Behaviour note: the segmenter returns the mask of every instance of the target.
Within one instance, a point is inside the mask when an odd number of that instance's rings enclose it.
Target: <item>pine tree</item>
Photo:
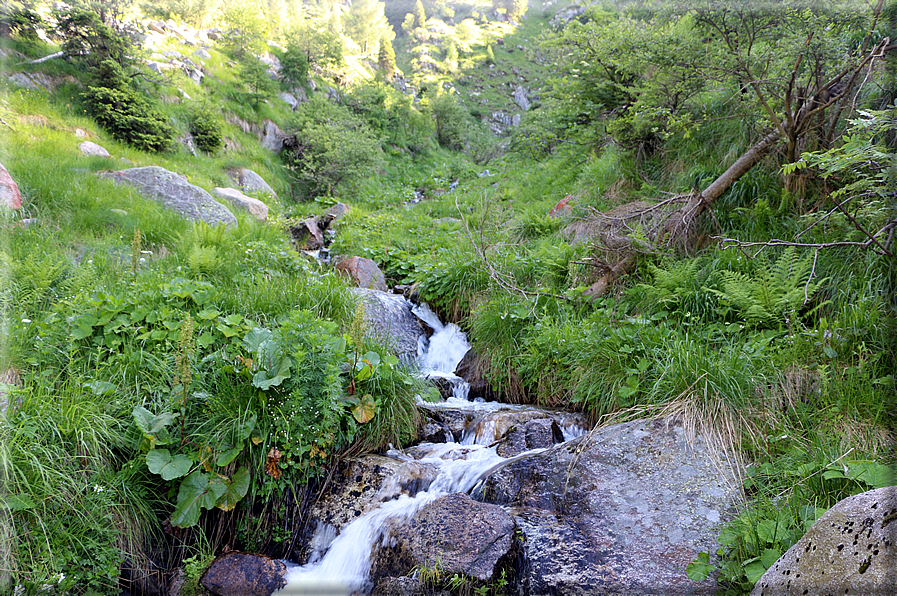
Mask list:
[[[415,27],[424,27],[427,19],[422,1],[423,0],[417,0],[415,6],[414,10],[415,20]]]
[[[486,52],[486,63],[489,64],[495,64],[495,56],[491,45],[487,45]]]
[[[382,69],[387,80],[392,80],[395,74],[396,70],[395,52],[391,42],[388,36],[381,37],[378,58],[378,63],[381,69]]]

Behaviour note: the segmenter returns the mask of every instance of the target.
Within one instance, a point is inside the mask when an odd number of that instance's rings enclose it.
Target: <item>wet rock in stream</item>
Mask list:
[[[501,507],[475,501],[465,494],[455,493],[438,498],[425,506],[410,519],[390,523],[386,531],[385,546],[379,549],[372,564],[371,577],[374,581],[384,577],[396,577],[409,574],[415,567],[425,566],[430,567],[438,566],[443,577],[462,574],[483,582],[495,579],[513,562],[517,545],[514,519]]]
[[[673,420],[650,420],[619,424],[573,440],[507,466],[491,475],[478,499],[503,506],[512,512],[523,536],[523,564],[520,593],[545,595],[590,594],[657,594],[674,595],[713,594],[717,587],[712,577],[699,584],[686,578],[685,568],[699,552],[716,552],[716,537],[721,522],[729,516],[737,495],[731,471],[715,460],[708,445],[700,437],[690,447],[681,423]]]

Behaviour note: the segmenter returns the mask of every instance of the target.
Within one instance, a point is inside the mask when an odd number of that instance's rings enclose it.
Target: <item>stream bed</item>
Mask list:
[[[466,383],[453,372],[470,345],[455,324],[444,325],[422,304],[413,310],[434,332],[420,339],[419,362],[424,374],[450,381],[453,395],[437,403],[419,403],[440,440],[341,462],[327,490],[311,508],[303,565],[288,564],[287,586],[277,594],[423,594],[388,587],[401,580],[406,584],[419,570],[437,568],[443,580],[453,575],[469,579],[471,587],[501,583],[507,594],[646,593],[681,594],[713,593],[715,581],[693,582],[685,576],[685,566],[700,552],[716,552],[716,531],[737,499],[731,472],[714,459],[700,437],[688,437],[681,423],[674,420],[642,420],[589,432],[581,415],[533,407],[467,399]]]

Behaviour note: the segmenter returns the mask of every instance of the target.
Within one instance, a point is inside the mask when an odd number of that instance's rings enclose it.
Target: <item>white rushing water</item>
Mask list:
[[[414,449],[414,457],[392,448],[387,456],[428,466],[437,471],[436,479],[427,488],[414,495],[403,494],[364,514],[342,528],[337,536],[331,527],[320,527],[313,540],[314,552],[305,566],[288,565],[287,586],[276,594],[315,595],[347,595],[371,592],[369,576],[372,557],[378,544],[383,544],[388,537],[383,534],[388,522],[408,519],[426,505],[442,496],[459,492],[470,493],[480,482],[503,466],[545,450],[537,449],[509,458],[499,457],[493,444],[496,438],[498,414],[500,410],[522,411],[528,407],[484,402],[473,403],[466,400],[467,383],[452,373],[470,347],[463,332],[454,324],[443,325],[426,305],[419,305],[412,311],[434,330],[426,349],[421,349],[420,362],[423,374],[451,380],[455,389],[453,396],[440,405],[455,409],[474,410],[479,417],[468,426],[460,443],[422,444]],[[566,440],[585,431],[571,420],[561,425]]]

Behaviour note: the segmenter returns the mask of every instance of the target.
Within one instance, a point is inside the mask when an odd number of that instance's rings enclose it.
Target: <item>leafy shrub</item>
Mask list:
[[[99,86],[91,86],[82,95],[92,115],[98,123],[114,137],[141,150],[158,152],[170,148],[174,134],[174,130],[152,101],[131,86],[122,67],[115,60],[107,59],[100,64],[94,74]]]
[[[291,131],[295,134],[295,142],[284,149],[282,155],[293,174],[295,188],[299,196],[307,200],[318,195],[333,195],[342,187],[351,188],[381,169],[385,163],[382,150],[378,141],[363,121],[343,107],[332,104],[325,99],[316,97],[312,101],[302,104],[297,111]]]

